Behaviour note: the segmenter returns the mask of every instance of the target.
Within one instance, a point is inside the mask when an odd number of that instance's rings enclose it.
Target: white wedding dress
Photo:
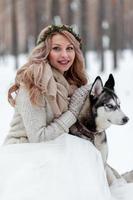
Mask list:
[[[133,199],[133,184],[125,184],[117,183],[113,184],[113,186],[109,188],[107,183],[100,153],[90,142],[80,138],[68,134],[64,134],[52,141],[47,142],[43,143],[31,144],[14,144],[2,146],[0,148],[0,200],[129,200]]]

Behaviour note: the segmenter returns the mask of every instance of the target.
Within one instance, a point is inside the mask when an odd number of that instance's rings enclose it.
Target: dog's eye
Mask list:
[[[114,106],[111,104],[105,104],[105,108],[106,107],[110,109],[114,109]]]

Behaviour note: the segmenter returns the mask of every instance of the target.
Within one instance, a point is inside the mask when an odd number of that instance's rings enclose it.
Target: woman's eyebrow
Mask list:
[[[62,46],[62,44],[54,43],[53,42],[52,46],[55,45]],[[67,44],[66,46],[73,46],[73,44],[69,43],[71,44]]]

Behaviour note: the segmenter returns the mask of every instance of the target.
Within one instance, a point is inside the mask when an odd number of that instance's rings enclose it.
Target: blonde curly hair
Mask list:
[[[73,34],[66,30],[63,30],[59,32],[57,31],[52,33],[38,44],[33,50],[30,55],[28,60],[27,63],[18,70],[16,75],[15,82],[9,89],[8,94],[8,99],[9,103],[13,106],[15,106],[15,98],[13,98],[12,93],[17,93],[21,84],[24,84],[28,91],[30,96],[30,100],[32,104],[38,104],[40,96],[41,96],[44,91],[45,86],[42,83],[42,79],[44,75],[44,70],[46,62],[48,62],[48,56],[50,52],[51,48],[51,39],[53,35],[57,34],[61,34],[65,36],[72,44],[74,46],[75,52],[75,59],[73,64],[68,71],[65,72],[64,75],[67,80],[70,84],[73,84],[79,87],[86,84],[88,79],[85,71],[85,67],[84,60],[82,52],[80,48],[80,43]],[[43,36],[49,28],[49,26],[45,28],[44,28],[39,35],[38,40],[43,37]]]

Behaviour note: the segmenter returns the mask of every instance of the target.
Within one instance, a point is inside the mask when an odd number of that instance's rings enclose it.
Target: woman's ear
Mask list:
[[[91,97],[92,96],[95,96],[96,97],[100,95],[103,89],[103,84],[101,79],[100,76],[97,76],[95,80],[92,85],[90,92]]]

